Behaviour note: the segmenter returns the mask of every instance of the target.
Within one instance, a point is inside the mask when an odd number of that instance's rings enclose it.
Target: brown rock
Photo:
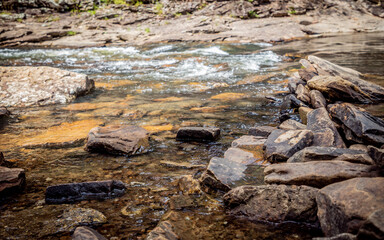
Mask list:
[[[302,123],[306,125],[307,123],[307,114],[313,110],[313,109],[306,107],[299,107],[299,112],[300,118],[302,122]]]
[[[279,125],[279,129],[286,130],[303,130],[307,128],[307,126],[292,119],[288,119]]]
[[[178,130],[176,138],[177,140],[188,141],[213,141],[217,140],[220,136],[220,130],[219,128],[205,127],[183,127]]]
[[[371,157],[375,163],[379,168],[384,169],[384,149],[380,149],[373,146],[368,146],[368,153]]]
[[[264,171],[265,176],[264,181],[269,184],[271,184],[305,185],[320,188],[336,182],[338,182],[357,177],[377,177],[379,174],[376,167],[362,164],[358,164],[342,161],[310,161],[312,162],[294,163],[288,163],[274,164],[266,167]]]
[[[72,240],[107,240],[107,239],[96,231],[91,228],[85,226],[81,226],[76,228],[72,236]]]
[[[311,101],[310,101],[313,108],[317,108],[326,107],[327,105],[327,104],[326,100],[321,92],[317,90],[311,90],[309,94]]]
[[[237,139],[232,142],[231,146],[236,148],[240,148],[252,151],[262,151],[263,146],[266,140],[266,138],[253,136],[247,135],[245,135]]]
[[[297,87],[296,92],[295,92],[298,99],[303,102],[306,103],[310,103],[311,101],[311,99],[309,95],[309,90],[301,84],[300,83]]]
[[[161,221],[148,235],[146,238],[146,240],[176,240],[180,239],[176,233],[174,232],[174,228],[172,224],[168,221]]]
[[[44,105],[60,103],[67,103],[79,96],[89,93],[94,87],[94,81],[89,79],[86,75],[67,71],[50,67],[0,67],[0,76],[1,80],[0,85],[0,102],[6,106],[17,106]]]
[[[251,220],[275,222],[292,221],[314,223],[317,221],[316,214],[317,209],[315,200],[318,189],[306,186],[269,185],[262,185],[260,186],[244,186],[238,187],[228,192],[223,198],[226,208],[228,208],[231,215],[246,217]]]
[[[368,218],[363,224],[359,230],[357,237],[358,240],[363,240],[367,239],[374,240],[380,240],[384,239],[384,209],[379,209],[371,214]]]
[[[97,152],[108,153],[118,155],[135,155],[144,153],[149,151],[149,133],[144,129],[140,127],[136,126],[114,126],[100,127],[92,128],[88,135],[88,139],[86,147],[86,150],[92,152]]]
[[[377,210],[384,209],[384,178],[356,178],[329,185],[319,191],[316,199],[318,206],[318,212],[317,214],[323,231],[326,236],[333,236],[342,233],[349,233],[356,234],[365,221],[373,213]]]
[[[24,187],[25,183],[25,174],[24,169],[18,168],[14,168],[0,167],[0,195],[7,194],[12,190],[20,190]]]
[[[249,130],[249,135],[257,136],[262,137],[268,137],[273,131],[277,129],[276,127],[268,126],[259,126],[257,127],[251,127]]]

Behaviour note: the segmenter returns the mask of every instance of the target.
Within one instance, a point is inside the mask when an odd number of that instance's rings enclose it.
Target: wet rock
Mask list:
[[[371,157],[375,163],[379,168],[384,169],[384,149],[380,149],[373,146],[368,146],[368,153]]]
[[[300,83],[297,87],[296,92],[295,91],[297,98],[298,99],[303,102],[306,103],[311,103],[311,99],[309,95],[309,90],[306,88],[301,84]]]
[[[0,88],[0,101],[5,106],[13,106],[17,107],[35,105],[44,105],[60,103],[67,103],[73,100],[77,97],[88,93],[94,89],[94,81],[89,79],[86,75],[50,67],[43,67],[0,67],[0,75],[1,79]]]
[[[92,229],[88,227],[82,226],[76,228],[72,236],[72,240],[107,240],[106,238],[93,229]]]
[[[2,152],[0,152],[0,166],[7,167],[9,168],[12,167],[13,163],[6,160]]]
[[[313,140],[313,133],[308,130],[274,130],[268,138],[264,145],[265,147],[265,153],[264,151],[265,158],[271,162],[280,162],[286,160],[298,151],[302,149],[311,145]]]
[[[290,108],[309,107],[307,105],[300,100],[294,95],[292,94],[290,94],[284,98],[284,101],[287,102]]]
[[[148,235],[146,238],[146,240],[162,240],[160,239],[169,240],[176,240],[180,239],[178,235],[174,232],[174,228],[172,224],[168,221],[161,221]]]
[[[7,109],[8,108],[2,107],[0,107],[0,120],[4,118],[5,118],[9,117],[10,113]]]
[[[309,94],[311,101],[310,101],[313,108],[317,108],[326,107],[327,105],[326,99],[325,98],[321,92],[317,90],[311,90]]]
[[[366,151],[356,150],[343,148],[325,147],[308,147],[296,153],[288,159],[288,163],[302,162],[319,161],[326,161],[330,160],[341,161],[347,161],[353,163],[359,163],[364,164],[373,165],[374,163],[372,159]]]
[[[314,238],[311,240],[356,240],[356,236],[352,234],[348,233],[344,233],[331,237],[326,237]]]
[[[268,126],[261,126],[257,127],[251,127],[249,130],[249,135],[263,137],[268,137],[273,131],[277,129],[276,127]]]
[[[262,151],[263,146],[266,140],[266,138],[262,137],[251,136],[249,135],[244,135],[237,139],[232,142],[231,146],[235,148],[239,148],[248,150],[253,151]]]
[[[220,130],[219,128],[209,127],[183,127],[178,130],[176,138],[177,140],[188,141],[213,141],[217,140],[220,136]]]
[[[166,161],[162,160],[161,162],[160,160],[160,165],[170,168],[189,169],[198,169],[205,168],[206,165],[199,164],[199,165],[188,163],[190,162],[182,162]]]
[[[300,106],[299,111],[300,118],[303,124],[307,124],[307,117],[308,113],[312,111],[313,109],[306,107],[301,107]]]
[[[319,108],[309,112],[307,115],[307,129],[312,130],[313,134],[314,132],[313,146],[331,147],[335,147],[344,148],[346,147],[337,129],[334,124],[330,118],[326,109],[324,108]]]
[[[196,199],[190,195],[175,195],[177,196],[172,196],[169,201],[169,205],[171,210],[180,210],[189,208],[193,208],[198,206]]]
[[[141,154],[149,151],[149,132],[142,128],[137,126],[131,126],[129,125],[123,126],[111,125],[113,126],[101,127],[92,128],[88,135],[88,139],[87,144],[85,149],[90,152],[94,152],[107,153],[115,155],[128,155],[128,156]]]
[[[310,80],[314,77],[318,75],[319,74],[317,74],[314,72],[310,71],[306,69],[301,69],[297,72],[299,72],[299,75],[302,80],[306,81],[306,82]]]
[[[121,181],[111,180],[105,181],[98,181],[77,183],[73,183],[50,186],[46,189],[45,197],[46,203],[51,204],[55,204],[70,203],[78,201],[96,199],[105,199],[114,198],[122,196],[125,192],[126,187]]]
[[[308,86],[312,89],[318,90],[328,99],[332,101],[336,101],[341,100],[349,102],[362,103],[368,103],[372,102],[369,94],[365,92],[356,85],[338,76],[337,77],[329,76],[317,76],[308,81]]]
[[[371,240],[380,240],[384,239],[384,209],[379,209],[371,214],[368,218],[363,224],[359,230],[357,237],[358,240],[370,239]]]
[[[204,192],[211,193],[218,193],[222,192],[224,193],[228,192],[231,188],[227,185],[222,183],[210,170],[206,170],[202,175],[199,180],[201,188]]]
[[[292,119],[288,119],[279,125],[279,129],[286,130],[302,130],[306,129],[307,126]]]
[[[382,119],[375,117],[368,113],[356,107],[351,104],[345,103],[337,104],[329,105],[328,109],[335,122],[341,124],[342,128],[343,128],[346,140],[347,140],[353,143],[357,143],[370,144],[378,147],[384,144],[384,122]]]
[[[319,191],[316,199],[318,206],[318,212],[317,214],[323,231],[326,236],[333,236],[342,233],[349,233],[356,234],[365,221],[370,215],[376,211],[384,208],[384,178],[356,178],[329,185]]]
[[[305,185],[320,188],[336,182],[338,182],[353,178],[362,177],[377,177],[379,174],[376,167],[363,164],[358,164],[342,161],[310,161],[312,162],[294,163],[288,163],[274,164],[266,167],[264,171],[265,176],[264,181],[269,184],[271,184]]]
[[[309,56],[308,59],[316,68],[319,73],[319,69],[320,70],[332,76],[339,76],[344,79],[348,81],[352,84],[358,87],[364,93],[368,96],[370,101],[380,101],[384,99],[384,88],[376,84],[363,80],[363,75],[357,71],[349,68],[342,67],[320,58],[315,56]]]
[[[190,195],[197,194],[201,193],[200,185],[198,179],[196,179],[191,175],[183,175],[178,181],[177,185],[179,190],[185,195]]]
[[[0,195],[7,195],[10,193],[14,192],[14,190],[20,190],[24,187],[25,183],[25,173],[24,169],[18,168],[14,168],[0,167]]]
[[[318,190],[314,188],[306,186],[269,185],[263,185],[259,186],[242,186],[235,188],[224,195],[224,201],[226,208],[228,208],[231,215],[246,217],[251,220],[274,222],[293,221],[300,222],[315,223],[317,220],[316,214],[317,210],[315,198]]]

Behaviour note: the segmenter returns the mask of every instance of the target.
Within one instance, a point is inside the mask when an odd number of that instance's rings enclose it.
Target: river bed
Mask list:
[[[0,236],[4,239],[70,239],[69,233],[57,233],[56,227],[48,224],[55,221],[69,205],[45,205],[42,201],[47,186],[64,183],[116,179],[128,184],[127,192],[123,197],[101,201],[83,201],[70,206],[93,208],[103,213],[108,219],[107,223],[96,229],[108,239],[142,239],[153,229],[164,215],[178,222],[178,227],[183,229],[182,239],[309,239],[322,233],[308,226],[288,223],[277,226],[234,219],[226,216],[220,198],[209,196],[201,198],[197,207],[184,210],[169,211],[169,198],[178,194],[177,181],[184,175],[191,175],[204,168],[212,157],[221,157],[234,139],[248,132],[249,127],[266,125],[277,126],[280,103],[267,100],[266,96],[273,96],[280,100],[287,92],[286,83],[290,74],[300,67],[297,61],[286,61],[285,54],[300,56],[314,54],[340,65],[350,67],[370,75],[378,84],[383,84],[384,67],[384,34],[359,34],[299,41],[275,46],[265,43],[243,44],[196,44],[185,43],[138,46],[73,49],[0,49],[0,66],[50,66],[86,74],[95,81],[96,88],[94,92],[69,104],[51,106],[10,109],[13,114],[7,123],[2,123],[0,131],[0,149],[8,160],[26,170],[27,184],[25,191],[0,203]],[[100,125],[127,124],[141,126],[151,132],[152,149],[150,153],[132,157],[119,157],[89,153],[84,150],[84,141],[89,130]],[[222,128],[222,137],[215,143],[184,143],[175,140],[176,130],[183,126],[214,126]],[[262,171],[264,165],[254,166],[247,171],[244,178],[233,185],[263,184]],[[376,115],[383,115],[383,104],[370,109]]]

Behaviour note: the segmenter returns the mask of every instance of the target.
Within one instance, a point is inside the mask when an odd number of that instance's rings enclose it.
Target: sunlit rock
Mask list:
[[[247,95],[243,93],[234,93],[228,92],[230,93],[222,93],[211,97],[211,99],[216,100],[228,101],[242,99],[247,97]]]

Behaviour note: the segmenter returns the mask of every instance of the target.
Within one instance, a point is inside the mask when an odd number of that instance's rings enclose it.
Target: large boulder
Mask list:
[[[353,163],[358,163],[372,165],[374,164],[374,162],[367,152],[362,150],[358,150],[342,148],[326,147],[318,147],[312,146],[314,147],[308,147],[296,153],[286,161],[288,163],[318,161],[325,161],[329,160],[342,161],[347,161]]]
[[[14,168],[0,167],[0,195],[8,194],[9,193],[14,191],[15,190],[19,190],[23,188],[25,184],[25,174],[24,169],[18,168]]]
[[[72,240],[107,240],[106,238],[93,229],[85,226],[81,226],[76,228],[72,236]]]
[[[176,138],[177,140],[186,141],[213,141],[217,140],[220,136],[220,129],[215,127],[183,127],[178,130]]]
[[[92,128],[88,135],[88,140],[85,149],[90,152],[94,152],[107,153],[117,155],[128,155],[126,156],[136,155],[148,152],[150,147],[149,142],[149,132],[142,128],[137,126],[123,126],[111,125],[113,126],[101,127]]]
[[[315,56],[309,56],[308,59],[311,64],[316,68],[317,72],[324,74],[327,74],[331,76],[338,76],[348,81],[355,86],[357,86],[356,90],[359,89],[365,94],[369,97],[369,101],[373,101],[376,102],[384,100],[384,88],[376,84],[363,80],[364,76],[359,72],[352,69],[339,66],[328,61]]]
[[[315,200],[318,189],[306,186],[269,185],[262,185],[260,186],[242,186],[235,188],[227,193],[223,198],[226,208],[228,208],[231,215],[246,217],[251,220],[275,222],[291,221],[313,223],[317,221],[316,215],[317,209]]]
[[[285,161],[294,154],[302,149],[311,145],[313,140],[313,135],[312,131],[308,130],[274,130],[269,136],[267,140],[264,145],[265,147],[265,158],[271,162],[278,162]]]
[[[384,209],[384,178],[356,178],[345,181],[332,184],[320,190],[316,198],[318,208],[318,212],[317,214],[323,231],[326,236],[333,236],[342,233],[348,233],[357,234],[360,228],[369,217],[375,211]]]
[[[352,143],[356,143],[371,144],[375,146],[380,146],[384,144],[384,122],[382,119],[373,116],[367,112],[352,105],[347,103],[342,103],[338,104],[329,105],[328,109],[333,119],[342,126],[346,139]]]
[[[338,182],[357,177],[376,177],[380,175],[375,166],[362,164],[358,164],[342,161],[311,161],[313,162],[295,163],[288,163],[274,164],[269,166],[264,169],[265,178],[264,179],[265,183],[272,184],[302,185],[305,185],[320,188],[336,182]]]
[[[106,181],[99,181],[76,183],[63,184],[52,186],[50,186],[46,189],[45,198],[46,203],[51,204],[49,203],[55,204],[70,203],[85,200],[100,199],[98,200],[113,198],[122,196],[125,192],[126,188],[124,184],[120,181],[112,180],[108,180]]]
[[[50,67],[41,66],[43,67],[0,67],[0,76],[1,80],[0,85],[0,102],[5,106],[13,106],[13,107],[37,105],[44,105],[61,103],[61,104],[70,102],[79,96],[87,94],[94,89],[94,81],[90,79],[84,74],[77,73]]]
[[[332,147],[344,148],[346,147],[337,129],[334,124],[330,118],[326,109],[324,108],[319,108],[309,112],[307,115],[307,129],[312,131],[314,133],[313,146]]]

